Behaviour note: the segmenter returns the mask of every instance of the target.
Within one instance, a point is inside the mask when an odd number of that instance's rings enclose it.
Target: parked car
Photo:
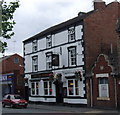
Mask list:
[[[20,95],[16,94],[8,94],[6,95],[5,95],[2,101],[2,105],[3,107],[7,106],[14,107],[22,107],[27,108],[28,102],[21,97]]]

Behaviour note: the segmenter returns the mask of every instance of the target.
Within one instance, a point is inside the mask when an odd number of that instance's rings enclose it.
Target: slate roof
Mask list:
[[[0,58],[0,62],[2,62],[2,61],[7,59],[10,58],[10,57],[15,55],[20,57],[23,58],[23,57],[16,53],[15,54],[4,56]]]
[[[58,31],[63,28],[68,27],[69,27],[69,26],[82,21],[85,17],[92,13],[94,11],[91,11],[87,13],[81,12],[79,13],[77,17],[71,19],[64,22],[51,27],[33,36],[23,41],[23,43],[28,42],[26,41],[32,40],[39,37],[39,38],[46,35],[57,32]]]
[[[2,62],[4,60],[8,59],[11,55],[7,56],[5,56],[0,58],[0,62]]]

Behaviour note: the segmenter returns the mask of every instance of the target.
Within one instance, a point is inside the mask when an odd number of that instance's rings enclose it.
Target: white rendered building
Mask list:
[[[85,84],[86,80],[85,81],[84,52],[84,45],[83,18],[87,15],[83,13],[81,13],[76,17],[74,18],[62,23],[47,29],[32,37],[23,41],[24,45],[25,71],[25,76],[28,80],[29,94],[29,101],[38,102],[60,103],[73,104],[80,104],[87,105],[86,88]]]

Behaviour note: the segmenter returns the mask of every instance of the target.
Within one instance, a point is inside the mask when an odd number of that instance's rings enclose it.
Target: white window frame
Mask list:
[[[72,27],[68,29],[68,41],[70,42],[75,41],[75,27]]]
[[[37,46],[37,40],[33,40],[32,43],[32,48],[33,52],[36,52],[38,47]]]
[[[53,92],[52,82],[50,81],[45,81],[44,82],[43,86],[44,90],[44,96],[52,96]],[[45,82],[47,83],[47,87],[46,88],[44,86]],[[48,93],[46,95],[45,92],[45,88],[47,90]],[[52,90],[52,93],[50,95],[50,89]],[[50,83],[51,83],[51,87],[50,87]]]
[[[67,82],[67,95],[70,96],[80,96],[80,90],[79,85],[79,81],[74,79],[68,79]],[[69,92],[69,81],[72,80],[73,82],[73,95],[70,95]],[[77,81],[77,88],[75,85],[76,82],[74,81]],[[78,93],[77,95],[76,89],[78,89]]]
[[[69,66],[75,66],[77,62],[76,59],[76,47],[71,47],[69,48],[68,49],[68,53],[69,57],[68,55],[69,59]]]
[[[33,56],[32,59],[32,70],[33,72],[37,72],[38,70],[38,56]]]
[[[38,81],[36,82],[31,82],[31,95],[35,96],[40,95],[39,88],[39,82]],[[32,84],[34,84],[34,94],[32,93],[33,87],[32,89]],[[37,88],[37,83],[38,85],[38,89]],[[37,93],[37,89],[38,91],[38,95]]]
[[[46,68],[47,70],[51,70],[52,68],[52,53],[46,53]]]
[[[108,87],[108,77],[100,77],[98,78],[98,90],[99,90],[99,96],[100,98],[109,98],[109,87]],[[102,79],[103,80],[103,83],[100,83]],[[107,82],[105,80],[107,80]],[[104,90],[106,90],[106,92]],[[103,92],[104,91],[104,93]],[[103,94],[105,94],[103,95]],[[102,91],[103,90],[103,91]]]
[[[48,35],[46,38],[46,48],[51,48],[52,46],[52,35]]]

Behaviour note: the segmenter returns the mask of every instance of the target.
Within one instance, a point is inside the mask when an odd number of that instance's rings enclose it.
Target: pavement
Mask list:
[[[53,111],[67,113],[118,113],[120,115],[120,111],[119,111],[116,109],[107,109],[103,108],[105,109],[101,108],[96,108],[82,107],[77,107],[79,106],[75,107],[71,106],[59,105],[53,105],[39,104],[29,104],[30,109],[31,108],[38,109],[45,109],[49,111]]]

